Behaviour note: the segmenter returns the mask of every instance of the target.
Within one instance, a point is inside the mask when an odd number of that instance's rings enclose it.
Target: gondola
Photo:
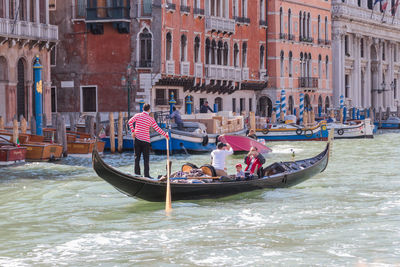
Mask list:
[[[287,188],[298,184],[312,177],[325,170],[327,166],[329,157],[330,143],[328,143],[324,151],[312,158],[297,161],[281,162],[277,162],[270,165],[264,169],[262,178],[239,181],[224,181],[218,180],[208,183],[171,183],[171,195],[173,201],[182,200],[187,200],[210,199],[224,197],[244,192],[267,188]],[[92,162],[95,172],[103,179],[112,185],[118,190],[126,195],[153,202],[165,202],[167,182],[143,177],[126,174],[106,164],[102,159],[97,151],[93,149],[92,158]]]

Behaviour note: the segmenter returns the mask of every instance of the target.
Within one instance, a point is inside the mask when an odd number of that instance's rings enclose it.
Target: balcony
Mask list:
[[[266,69],[260,69],[259,74],[259,80],[264,81],[267,79],[267,73]]]
[[[331,45],[331,40],[325,40],[325,45]]]
[[[156,98],[155,101],[155,105],[158,106],[168,106],[170,100],[165,98]],[[183,100],[181,99],[173,99],[177,102],[176,103],[175,105],[180,106],[183,104]]]
[[[249,80],[249,68],[243,68],[242,71],[242,80]]]
[[[58,26],[51,25],[45,24],[38,24],[30,22],[22,21],[18,21],[8,19],[0,18],[0,39],[15,38],[19,40],[28,40],[48,42],[56,42],[58,39]]]
[[[287,34],[285,33],[280,33],[279,36],[279,38],[283,40],[287,39]]]
[[[175,12],[176,10],[176,4],[172,3],[167,3],[166,8],[167,12]]]
[[[87,7],[86,10],[87,11],[86,16],[86,21],[89,22],[118,22],[122,21],[126,22],[130,22],[130,17],[129,13],[130,11],[130,7],[128,6],[114,7],[102,6],[99,6],[95,7]]]
[[[190,62],[181,62],[180,65],[180,74],[184,76],[189,76],[190,74]]]
[[[288,40],[295,40],[295,38],[294,34],[288,34]]]
[[[234,33],[235,31],[235,24],[234,20],[226,18],[210,16],[206,16],[205,24],[206,31],[214,31],[226,33]]]
[[[242,79],[242,69],[240,68],[235,68],[231,66],[217,65],[206,65],[205,68],[205,77],[211,79],[220,80],[241,81]]]
[[[318,44],[325,44],[325,41],[322,39],[318,38]]]
[[[195,17],[204,17],[205,13],[204,9],[198,8],[194,8],[193,11]]]
[[[259,24],[262,28],[267,28],[268,26],[268,24],[266,20],[261,20],[260,19]]]
[[[174,61],[166,61],[166,73],[169,74],[174,75],[175,73],[175,65]]]
[[[250,24],[250,18],[244,17],[236,17],[235,19],[236,23],[240,24],[244,24],[246,25]]]
[[[198,78],[202,78],[203,74],[203,64],[199,63],[195,63],[195,77]]]
[[[191,10],[190,6],[181,5],[180,8],[180,12],[184,14],[190,14],[190,10]]]
[[[141,61],[136,61],[135,63],[135,67],[138,68],[152,68],[154,63],[153,61],[149,60],[139,60]]]
[[[299,87],[302,88],[318,88],[318,78],[310,77],[300,77],[299,80]]]

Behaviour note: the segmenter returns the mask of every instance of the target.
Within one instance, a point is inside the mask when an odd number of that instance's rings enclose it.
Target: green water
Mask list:
[[[295,265],[346,266],[362,265],[373,266],[400,265],[400,133],[378,134],[374,140],[339,140],[334,142],[334,153],[325,172],[293,188],[285,189],[256,191],[218,200],[173,202],[173,213],[169,216],[165,215],[163,204],[156,204],[124,196],[97,176],[91,168],[90,158],[67,158],[57,163],[30,163],[15,167],[0,168],[0,266],[220,266],[291,266]],[[294,148],[298,159],[312,156],[320,152],[325,146],[325,142],[291,142],[287,143],[270,143],[273,152],[267,156],[267,163],[291,159],[290,149]],[[126,172],[133,172],[133,154],[127,154],[104,155],[107,162]],[[173,170],[177,170],[186,160],[198,164],[209,163],[209,155],[184,156],[173,156]],[[165,169],[165,156],[151,156],[151,174],[154,178]],[[228,158],[228,164],[232,173],[235,164],[242,161],[242,155]]]

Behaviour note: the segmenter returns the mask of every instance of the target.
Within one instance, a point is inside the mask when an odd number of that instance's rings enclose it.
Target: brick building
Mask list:
[[[58,39],[58,30],[56,26],[50,25],[49,14],[49,1],[43,0],[20,1],[10,0],[0,1],[0,114],[5,120],[8,125],[16,114],[19,118],[21,114],[28,119],[35,115],[34,102],[33,75],[33,64],[36,55],[39,55],[41,65],[43,66],[42,72],[43,86],[43,111],[49,120],[51,119],[51,93],[50,89],[51,85],[50,79],[51,51]]]
[[[262,96],[269,99],[268,103],[275,103],[275,100],[280,98],[280,93],[282,89],[286,90],[288,111],[291,115],[299,105],[299,97],[300,93],[304,93],[305,97],[305,106],[317,108],[315,107],[320,106],[324,112],[332,104],[332,72],[331,33],[331,3],[327,0],[301,0],[297,1],[287,0],[274,0],[268,2],[268,61],[269,89],[262,91]]]

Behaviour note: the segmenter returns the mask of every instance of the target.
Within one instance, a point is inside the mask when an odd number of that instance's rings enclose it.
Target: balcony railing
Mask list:
[[[220,17],[206,16],[205,25],[206,23],[206,31],[214,31],[221,32],[234,33],[235,31],[235,24],[234,20]]]
[[[181,75],[185,76],[189,76],[190,72],[190,62],[181,62],[180,65],[180,69]]]
[[[135,67],[138,68],[152,68],[154,63],[153,61],[149,60],[140,60],[135,62]]]
[[[302,88],[318,88],[318,78],[310,77],[300,77],[299,80],[299,87]]]
[[[180,11],[183,13],[190,13],[190,8],[191,10],[190,6],[181,5],[180,7]]]
[[[235,20],[238,24],[250,24],[250,18],[244,17],[236,17]]]
[[[218,65],[205,65],[205,77],[210,79],[225,80],[236,81],[238,82],[242,80],[242,69],[240,68],[236,68],[232,66]]]
[[[176,11],[176,4],[172,3],[167,3],[166,8],[166,10],[172,12]]]
[[[203,75],[203,64],[201,63],[195,63],[195,77],[197,77],[201,78]]]
[[[193,12],[195,16],[200,16],[198,17],[203,16],[205,15],[205,13],[204,9],[199,8],[195,8],[194,7]]]
[[[325,45],[331,45],[331,40],[325,40]]]
[[[17,37],[20,39],[31,39],[47,41],[58,41],[58,27],[53,25],[43,24],[38,24],[30,22],[22,21],[16,21],[8,19],[0,18],[0,35],[8,37]]]
[[[242,71],[242,80],[249,80],[249,68],[243,68]]]
[[[287,39],[287,34],[285,33],[280,33],[279,36],[280,39]]]
[[[260,26],[266,28],[268,25],[267,21],[265,20],[260,20],[259,23]]]
[[[166,73],[169,74],[173,74],[171,75],[175,74],[175,65],[174,61],[166,61]]]
[[[130,18],[129,14],[130,8],[129,6],[115,7],[103,7],[99,6],[97,7],[93,7],[95,8],[89,7],[87,9],[86,20],[89,21],[122,21],[129,20]]]
[[[169,103],[170,99],[160,98],[156,98],[155,100],[155,104],[156,106],[165,105],[169,105]],[[183,101],[182,99],[174,99],[176,102],[175,106],[176,105],[182,105]]]
[[[325,44],[325,41],[322,39],[318,38],[318,44]]]
[[[288,34],[288,40],[294,40],[295,38],[294,34]]]

